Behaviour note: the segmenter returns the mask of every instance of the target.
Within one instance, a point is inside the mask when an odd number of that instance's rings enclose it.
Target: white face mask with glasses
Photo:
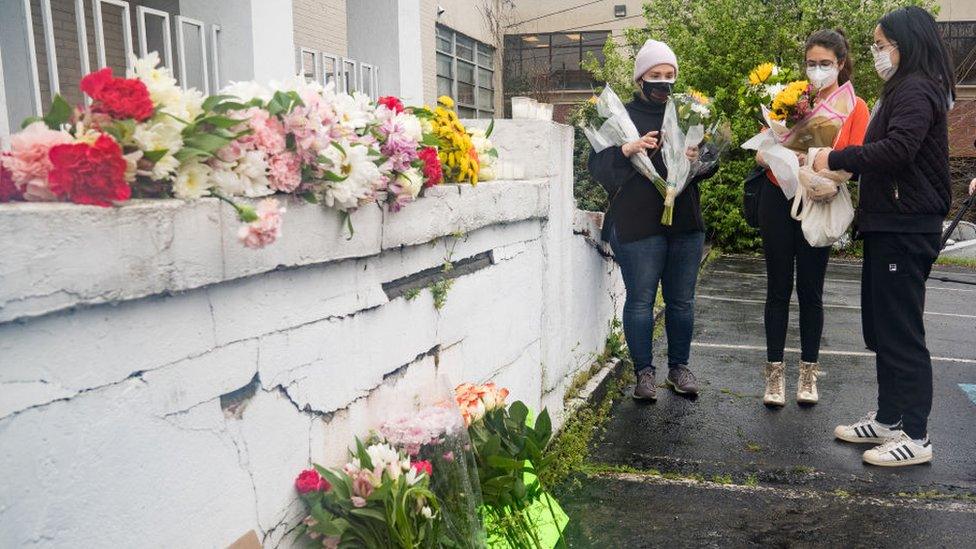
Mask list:
[[[829,87],[838,81],[839,69],[834,63],[827,65],[822,64],[816,65],[808,65],[806,71],[807,77],[814,89],[821,90]]]
[[[871,51],[874,58],[874,63],[876,71],[883,80],[887,81],[894,75],[897,70],[897,66],[892,62],[889,48],[897,48],[897,44],[893,42],[880,47],[876,44],[871,44]]]

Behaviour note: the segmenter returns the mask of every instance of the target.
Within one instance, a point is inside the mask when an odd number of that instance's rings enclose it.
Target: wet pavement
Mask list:
[[[873,355],[864,349],[860,326],[859,295],[860,265],[831,260],[825,292],[825,327],[821,353],[820,404],[802,408],[795,403],[798,351],[797,306],[792,306],[787,358],[787,406],[773,410],[763,407],[761,370],[765,359],[763,323],[764,269],[760,259],[725,256],[710,263],[699,283],[692,365],[703,385],[701,396],[693,400],[660,389],[657,404],[640,404],[623,397],[615,403],[605,433],[595,441],[589,458],[591,473],[563,499],[573,522],[567,534],[572,547],[717,546],[915,546],[976,547],[976,403],[972,399],[976,391],[976,285],[931,280],[927,296],[926,335],[933,360],[935,398],[929,429],[935,452],[934,462],[921,466],[885,469],[862,464],[861,454],[868,446],[835,442],[832,434],[835,424],[853,421],[876,407],[876,386]],[[939,266],[934,275],[976,282],[976,272]],[[666,345],[659,339],[655,348],[656,364],[666,364]]]

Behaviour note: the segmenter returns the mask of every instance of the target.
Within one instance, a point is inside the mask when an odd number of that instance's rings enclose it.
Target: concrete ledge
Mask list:
[[[244,248],[236,241],[237,219],[231,208],[212,198],[189,202],[178,200],[135,200],[114,209],[67,204],[37,203],[0,204],[0,225],[7,229],[0,237],[0,323],[47,314],[72,307],[129,300],[158,294],[178,292],[287,267],[295,267],[379,254],[382,250],[423,243],[460,231],[470,231],[490,225],[544,217],[548,214],[547,181],[489,181],[474,187],[447,185],[431,189],[427,196],[397,213],[384,212],[377,206],[364,207],[351,216],[355,234],[350,240],[337,212],[291,198],[282,199],[287,210],[281,239],[272,246],[256,251]]]

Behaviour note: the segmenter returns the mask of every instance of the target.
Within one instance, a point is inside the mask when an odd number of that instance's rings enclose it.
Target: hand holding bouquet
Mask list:
[[[786,197],[791,200],[797,193],[801,169],[798,154],[807,154],[810,148],[832,146],[848,116],[852,113],[856,103],[853,87],[848,81],[828,96],[815,103],[816,93],[806,80],[797,80],[784,85],[777,91],[768,105],[764,103],[760,105],[764,123],[769,130],[758,134],[742,145],[744,149],[757,150],[771,169]],[[758,66],[753,72],[753,77],[758,70],[770,64]],[[762,83],[754,85],[750,76],[750,86],[766,86]]]

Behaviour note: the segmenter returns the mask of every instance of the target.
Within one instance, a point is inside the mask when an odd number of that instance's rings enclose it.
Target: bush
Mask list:
[[[809,34],[822,28],[844,28],[850,42],[855,71],[853,79],[859,95],[873,105],[882,83],[875,73],[869,48],[873,40],[873,29],[881,15],[898,7],[913,5],[936,9],[931,0],[742,0],[650,0],[644,7],[646,26],[625,31],[626,44],[619,45],[610,38],[603,48],[605,62],[601,65],[592,56],[582,65],[599,80],[606,82],[623,98],[630,96],[634,87],[632,82],[633,56],[646,39],[653,38],[667,42],[675,52],[680,63],[678,90],[693,87],[713,97],[719,109],[730,119],[734,138],[733,149],[716,177],[701,184],[703,212],[712,242],[728,251],[746,251],[758,249],[760,241],[756,232],[747,226],[741,215],[741,191],[743,179],[753,165],[753,154],[737,146],[760,130],[758,121],[746,114],[738,93],[749,71],[760,63],[770,61],[802,71],[803,43]],[[590,183],[584,183],[585,161],[577,150],[578,196],[591,197]]]

